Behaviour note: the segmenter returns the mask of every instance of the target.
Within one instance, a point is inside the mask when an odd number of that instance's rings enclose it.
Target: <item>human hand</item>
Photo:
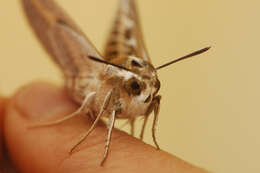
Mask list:
[[[7,106],[4,106],[5,101],[0,99],[0,119],[4,120],[0,122],[0,132],[4,131],[4,135],[0,137],[0,142],[4,141],[6,148],[3,152],[7,152],[13,164],[9,164],[7,157],[3,157],[2,144],[0,148],[0,162],[5,163],[0,170],[9,167],[7,173],[13,172],[10,169],[15,169],[22,173],[55,173],[59,172],[64,173],[78,173],[82,172],[87,173],[114,173],[118,172],[131,173],[145,172],[154,173],[162,172],[181,173],[205,173],[207,172],[161,150],[157,150],[153,147],[119,130],[114,129],[111,142],[111,146],[109,155],[103,167],[100,166],[100,162],[103,158],[104,144],[107,132],[105,125],[100,122],[98,126],[84,142],[70,155],[69,151],[73,145],[78,140],[79,136],[89,128],[91,124],[91,120],[86,116],[79,115],[69,120],[57,125],[37,128],[28,128],[36,123],[49,121],[60,118],[76,110],[78,106],[73,103],[63,90],[50,84],[42,83],[34,83],[20,89],[14,97],[10,99]],[[3,112],[5,107],[5,115]]]

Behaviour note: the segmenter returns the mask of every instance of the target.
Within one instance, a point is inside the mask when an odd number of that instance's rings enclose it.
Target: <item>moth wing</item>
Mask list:
[[[105,59],[110,60],[114,58],[131,56],[130,55],[138,57],[150,62],[150,59],[143,40],[143,36],[141,31],[141,27],[139,21],[135,0],[120,0],[120,4],[111,32],[109,36],[105,47],[105,51],[104,55]]]
[[[87,56],[91,55],[101,59],[103,58],[91,43],[76,25],[62,9],[55,3],[51,0],[22,0],[22,4],[27,17],[29,22],[33,29],[43,46],[46,50],[51,56],[54,61],[58,64],[64,73],[68,77],[73,77],[83,74],[103,69],[103,64],[97,63],[90,60]]]

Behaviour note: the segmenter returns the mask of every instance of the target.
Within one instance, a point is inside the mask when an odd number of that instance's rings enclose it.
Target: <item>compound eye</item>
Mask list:
[[[130,84],[130,88],[132,89],[130,89],[132,94],[135,95],[140,95],[141,93],[141,88],[140,84],[136,81],[132,81]]]
[[[135,81],[131,83],[131,88],[134,90],[139,90],[140,89],[140,85]]]
[[[133,78],[130,79],[125,82],[123,86],[124,86],[125,91],[130,95],[134,95],[135,96],[140,95],[143,89],[145,89],[145,84],[141,81],[140,81],[137,79],[133,77]]]

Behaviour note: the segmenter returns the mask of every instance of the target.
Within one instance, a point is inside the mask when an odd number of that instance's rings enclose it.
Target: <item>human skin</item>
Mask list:
[[[33,83],[20,89],[12,98],[8,99],[8,105],[6,99],[0,100],[0,133],[4,132],[0,137],[0,141],[5,142],[5,150],[1,144],[0,153],[0,173],[5,169],[7,173],[15,172],[14,169],[21,173],[84,173],[122,173],[136,173],[143,172],[156,173],[160,172],[169,173],[206,173],[206,171],[182,160],[164,151],[155,148],[117,129],[113,130],[111,146],[109,156],[104,165],[100,167],[100,163],[103,157],[104,147],[104,143],[107,132],[106,126],[101,121],[89,137],[70,155],[68,151],[78,140],[81,134],[87,130],[90,126],[92,121],[87,116],[79,115],[58,125],[38,128],[29,128],[36,123],[46,122],[60,118],[76,110],[78,107],[66,94],[64,90],[54,85],[46,83]],[[9,155],[3,157],[3,151]]]

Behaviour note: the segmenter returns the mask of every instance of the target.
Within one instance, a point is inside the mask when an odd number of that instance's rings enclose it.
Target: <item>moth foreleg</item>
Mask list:
[[[80,114],[84,112],[85,113],[84,111],[87,106],[88,108],[88,105],[90,101],[96,93],[97,92],[92,92],[88,94],[84,99],[84,101],[83,101],[81,106],[74,112],[62,118],[51,122],[41,123],[35,124],[29,127],[32,127],[30,128],[45,126],[49,126],[58,124],[63,122],[74,117],[75,116]]]
[[[103,159],[101,163],[101,167],[103,165],[107,158],[109,150],[111,140],[112,132],[112,131],[114,127],[115,119],[116,115],[116,111],[114,110],[113,110],[111,115],[107,126],[108,130],[108,132],[105,145],[105,150]]]
[[[143,124],[141,130],[140,136],[139,136],[142,141],[143,139],[143,138],[145,130],[149,116],[154,109],[156,100],[156,97],[155,97],[148,108],[144,116]]]
[[[143,124],[141,130],[140,137],[139,135],[140,140],[143,140],[144,133],[148,119],[149,115],[145,115],[144,117]]]
[[[161,96],[159,95],[155,97],[153,101],[154,101],[154,110],[153,108],[154,112],[154,118],[152,126],[152,133],[153,141],[157,148],[157,149],[161,149],[160,148],[157,142],[155,134],[156,132],[156,126],[158,121],[158,117],[159,113],[160,105]]]
[[[93,131],[101,117],[107,108],[109,104],[111,98],[112,92],[114,90],[110,90],[105,97],[103,104],[100,110],[98,115],[97,116],[95,120],[87,132],[82,135],[82,136],[76,144],[71,148],[70,153],[72,153],[75,148],[87,138],[92,131]]]
[[[132,136],[134,136],[135,132],[135,121],[136,119],[135,118],[131,118],[130,121],[130,131]]]

